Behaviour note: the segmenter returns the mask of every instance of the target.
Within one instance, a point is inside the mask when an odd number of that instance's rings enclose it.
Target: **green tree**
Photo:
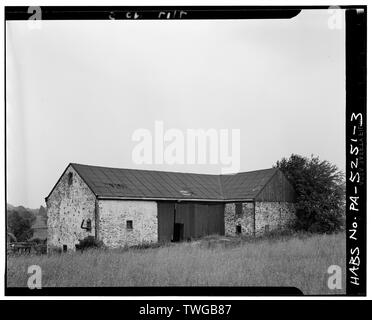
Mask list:
[[[7,224],[8,232],[10,232],[14,234],[17,239],[17,241],[25,241],[29,239],[33,236],[33,231],[31,227],[34,220],[34,216],[30,213],[28,212],[20,214],[18,211],[8,211],[7,214]]]
[[[344,224],[345,200],[345,189],[344,174],[333,164],[325,160],[321,160],[313,155],[309,158],[300,155],[292,154],[288,159],[284,158],[277,162],[274,167],[279,167],[287,177],[294,187],[297,194],[297,221],[294,227],[298,230],[303,230],[313,232],[325,232],[330,233],[338,230],[342,228]]]

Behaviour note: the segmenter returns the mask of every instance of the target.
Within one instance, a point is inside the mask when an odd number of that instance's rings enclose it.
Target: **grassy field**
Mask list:
[[[28,277],[27,270],[28,266],[36,264],[42,267],[42,287],[58,287],[130,286],[294,286],[300,289],[306,294],[345,294],[345,278],[343,278],[342,290],[330,291],[327,286],[327,270],[330,265],[340,265],[345,276],[345,234],[341,234],[326,235],[278,237],[250,240],[246,239],[210,237],[199,241],[166,245],[162,247],[142,249],[112,250],[97,249],[83,252],[39,256],[35,255],[13,256],[8,257],[7,287],[19,287],[26,286]]]

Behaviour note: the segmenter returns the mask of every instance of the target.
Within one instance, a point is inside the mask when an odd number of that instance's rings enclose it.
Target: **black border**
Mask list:
[[[275,319],[281,315],[287,319],[297,319],[306,312],[307,317],[311,317],[318,318],[320,313],[325,318],[329,318],[333,319],[341,317],[345,318],[359,315],[366,305],[367,301],[354,300],[348,301],[332,301],[332,306],[329,301],[309,300],[264,300],[219,300],[215,301],[207,300],[184,300],[150,300],[146,301],[136,300],[91,300],[87,301],[81,300],[30,300],[0,301],[0,306],[1,310],[12,312],[16,311],[19,316],[29,317],[32,312],[38,313],[38,318],[45,319],[50,318],[50,314],[54,314],[58,313],[58,317],[71,317],[73,313],[74,317],[91,319],[89,318],[93,317],[101,316],[105,317],[117,315],[124,319],[246,319],[256,313],[266,317],[272,314]],[[202,314],[202,313],[191,315],[188,307],[188,312],[185,311],[183,305],[210,306],[222,306],[225,310],[225,314]],[[140,308],[146,308],[146,306],[150,307],[168,307],[173,308],[172,314],[169,318],[165,315],[140,315]],[[293,303],[297,304],[294,310]],[[300,314],[296,311],[300,309]]]
[[[367,5],[362,6],[336,6],[345,10],[346,30],[345,36],[346,50],[346,191],[347,273],[346,295],[355,296],[366,296],[366,290],[366,23]],[[42,6],[42,20],[104,20],[113,19],[163,20],[186,19],[288,19],[296,16],[304,9],[327,9],[331,6],[122,6]],[[302,294],[297,288],[252,287],[143,287],[109,288],[45,288],[41,290],[31,290],[27,288],[7,288],[6,283],[7,260],[6,262],[5,277],[5,295],[18,296],[52,295],[75,296],[79,295],[94,296],[103,295],[107,296],[122,295],[134,296],[138,295],[189,296],[294,296]],[[6,6],[5,10],[4,31],[4,78],[5,106],[4,110],[5,122],[5,200],[7,196],[6,183],[7,179],[6,126],[6,21],[23,20],[28,20],[32,14],[28,13],[29,6]],[[356,254],[360,259],[357,272],[359,285],[352,284],[354,274],[350,268],[354,265],[350,262],[353,257],[355,263]],[[351,196],[358,196],[358,211],[350,210]],[[350,174],[358,174],[359,179],[350,180]],[[356,119],[351,117],[353,112],[362,115]],[[358,155],[359,166],[355,169],[355,159]],[[357,231],[353,231],[355,220],[358,224]],[[351,170],[351,161],[354,162],[354,171]],[[355,154],[355,144],[358,148],[359,152]],[[5,201],[5,212],[7,208],[7,201]],[[341,296],[336,294],[324,296]],[[354,130],[356,124],[357,137]],[[357,124],[360,118],[364,120]],[[356,186],[359,191],[355,194]],[[7,240],[5,232],[5,245]]]
[[[346,236],[347,284],[346,282],[347,295],[353,296],[366,295],[366,230],[367,214],[366,216],[367,190],[367,137],[366,130],[367,126],[366,101],[367,87],[366,82],[367,76],[366,45],[367,21],[366,8],[355,10],[347,10],[345,14],[346,22],[346,32],[345,36],[346,46],[346,162]],[[353,266],[355,269],[353,273]]]
[[[248,7],[244,6],[145,6],[147,7],[139,6],[101,6],[41,6],[42,20],[96,20],[119,19],[158,20],[166,20],[181,19],[185,20],[192,19],[288,19],[293,17],[300,13],[301,9],[294,7],[282,7],[270,6],[265,7],[255,6]],[[28,20],[31,15],[28,11],[28,7],[6,7],[5,16],[5,20]],[[137,13],[138,17],[136,19],[133,13]]]

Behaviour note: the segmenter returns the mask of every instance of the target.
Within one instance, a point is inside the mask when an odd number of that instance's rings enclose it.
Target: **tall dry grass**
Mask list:
[[[267,239],[241,240],[231,238],[227,240],[213,237],[194,242],[174,244],[156,248],[119,250],[92,250],[81,253],[80,252],[39,256],[20,256],[8,257],[7,280],[8,287],[26,287],[28,278],[27,269],[30,265],[39,265],[42,269],[42,287],[146,286],[295,286],[307,294],[326,294],[345,293],[345,279],[343,279],[343,290],[330,291],[327,286],[327,270],[330,265],[340,265],[345,275],[345,234],[327,235],[284,237]]]

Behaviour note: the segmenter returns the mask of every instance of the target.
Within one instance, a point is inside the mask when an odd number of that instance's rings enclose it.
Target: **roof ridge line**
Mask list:
[[[270,170],[275,169],[279,169],[277,168],[269,168],[261,169],[246,171],[241,171],[236,173],[228,174],[222,174],[202,173],[189,172],[175,171],[158,170],[154,169],[144,169],[126,168],[122,168],[105,166],[93,165],[79,163],[71,162],[68,164],[74,166],[74,165],[91,167],[100,168],[110,169],[121,170],[142,171],[157,172],[173,173],[186,174],[198,175],[211,176],[219,176],[217,177],[225,176],[229,176],[239,174],[250,173],[260,171]]]

